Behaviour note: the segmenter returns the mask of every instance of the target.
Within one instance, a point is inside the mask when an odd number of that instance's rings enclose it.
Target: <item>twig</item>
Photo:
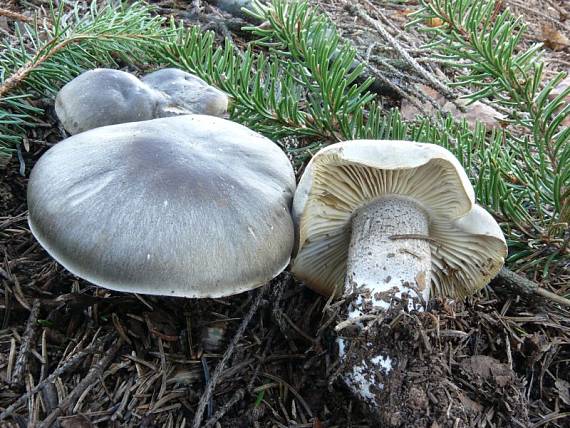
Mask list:
[[[377,315],[365,314],[367,315],[362,315],[354,318],[345,320],[337,324],[334,328],[335,332],[338,332],[347,328],[353,325],[357,325],[361,322],[364,321],[368,321],[377,319],[381,316]]]
[[[20,13],[11,11],[3,8],[0,8],[0,16],[4,16],[11,19],[20,21],[25,22],[31,22],[34,20],[33,19]]]
[[[370,17],[361,7],[349,2],[345,2],[345,8],[351,13],[359,17],[380,33],[380,34],[398,53],[414,70],[436,88],[445,96],[450,99],[455,99],[456,97],[450,89],[434,76],[422,67],[400,44],[383,26],[380,22]]]
[[[241,338],[245,330],[261,303],[268,286],[264,286],[259,292],[255,300],[251,306],[248,312],[243,319],[231,342],[228,346],[222,358],[216,367],[213,374],[202,395],[199,402],[192,425],[193,428],[200,428],[203,414],[207,404],[208,403],[216,385],[225,366],[232,355],[237,344]]]
[[[204,376],[204,380],[206,384],[210,383],[211,376],[210,378],[209,368],[205,357],[203,355],[201,359],[201,360]],[[213,412],[213,408],[214,404],[213,399],[210,395],[210,397],[207,402],[207,413],[208,417],[211,417]]]
[[[192,0],[191,5],[190,15],[196,17],[198,17],[201,13],[202,9],[201,0]]]
[[[228,412],[234,405],[242,400],[245,395],[245,390],[240,388],[234,394],[205,424],[203,428],[207,428],[212,426]],[[249,381],[246,389],[251,391],[254,383],[258,375],[261,365],[265,358],[272,342],[272,333],[270,333],[264,350],[260,359],[260,364],[256,365],[255,370]],[[279,300],[283,291],[285,282],[282,279],[276,287],[272,287],[273,295],[279,295]],[[271,299],[274,305],[279,302],[275,302],[278,299]],[[272,331],[275,331],[278,327],[274,326]]]
[[[502,268],[498,274],[495,280],[496,281],[510,289],[514,290],[521,294],[530,295],[537,295],[561,305],[570,307],[570,300],[547,290],[541,287],[536,283],[506,268]]]
[[[441,106],[433,99],[420,90],[419,90],[412,85],[406,89],[409,91],[413,91],[413,97],[406,93],[405,98],[417,108],[422,114],[427,115],[423,105],[418,100],[424,103],[429,102],[437,112],[443,113]],[[404,81],[421,84],[422,80],[414,76],[406,74],[383,59],[378,57],[376,61],[377,62],[385,67],[396,76],[401,78]]]
[[[563,8],[554,1],[552,0],[546,0],[546,2],[560,14],[561,20],[563,19],[567,19],[570,15],[570,11]]]
[[[15,364],[11,382],[14,385],[20,383],[22,379],[31,347],[34,340],[37,326],[36,324],[40,308],[40,300],[35,298],[27,322],[25,331],[20,348],[20,350]]]
[[[96,39],[104,41],[109,37],[104,34],[94,36],[84,34],[80,34],[64,40],[52,46],[46,51],[45,47],[51,43],[55,43],[57,39],[52,39],[45,44],[44,48],[40,48],[37,54],[29,61],[17,70],[0,85],[0,98],[20,85],[30,74],[41,66],[45,62],[64,49],[69,45],[78,44],[84,41]],[[124,39],[142,39],[146,36],[139,34],[125,34],[120,37]],[[46,54],[42,54],[45,50]]]
[[[306,333],[294,323],[284,311],[280,309],[276,310],[275,312],[279,311],[278,312],[280,317],[282,317],[290,326],[296,333],[310,343],[314,345],[316,345],[318,341],[314,338],[310,336]]]
[[[7,369],[6,371],[7,375],[6,376],[8,383],[11,383],[12,374],[14,363],[16,352],[16,340],[13,336],[10,340],[10,349],[8,357]]]
[[[542,12],[536,8],[527,6],[519,1],[513,0],[509,0],[509,3],[512,5],[538,17],[543,18],[541,19],[549,21],[556,26],[559,27],[568,29],[570,26],[567,24]]]
[[[75,366],[84,358],[95,351],[96,346],[93,344],[82,350],[68,359],[44,380],[31,390],[20,397],[0,414],[0,421],[3,420],[9,416],[23,403],[30,397],[38,392],[44,390],[47,386],[52,385],[57,378]]]
[[[208,428],[214,425],[217,421],[223,417],[226,412],[238,402],[242,400],[245,395],[245,391],[240,388],[233,395],[228,402],[227,402],[219,409],[216,412],[203,426],[203,428]]]
[[[411,45],[416,41],[410,32],[404,31],[403,32],[401,28],[394,24],[393,20],[389,19],[384,13],[382,13],[381,9],[368,0],[363,1],[368,5],[369,9],[367,10],[373,10],[374,14],[378,20],[382,20],[386,26],[392,29],[395,38],[400,39],[406,39]],[[409,48],[405,50],[409,52]]]
[[[313,415],[311,408],[295,388],[287,382],[279,377],[269,373],[263,373],[262,377],[266,377],[282,384],[289,389],[289,390],[299,401],[311,419]]]
[[[417,100],[401,87],[395,84],[376,67],[373,66],[368,59],[365,59],[358,55],[357,58],[362,61],[368,71],[374,76],[375,80],[380,80],[392,90],[403,98],[407,99],[412,104],[416,107],[419,111],[424,112],[423,107],[419,104]]]
[[[123,345],[123,340],[119,337],[111,347],[105,352],[105,356],[96,364],[90,369],[88,373],[62,402],[58,406],[58,407],[49,414],[39,426],[39,428],[48,428],[55,422],[57,418],[66,412],[69,408],[74,406],[85,390],[91,386],[99,378],[101,378],[104,371],[114,358],[119,349]]]

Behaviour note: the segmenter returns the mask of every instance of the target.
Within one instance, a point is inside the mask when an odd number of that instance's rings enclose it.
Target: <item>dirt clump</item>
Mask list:
[[[481,347],[481,335],[480,314],[470,305],[458,305],[455,310],[464,314],[460,320],[466,324],[464,330],[456,330],[454,323],[454,315],[446,311],[446,306],[434,301],[431,312],[419,313],[406,313],[398,309],[390,310],[380,322],[370,322],[365,328],[366,332],[344,337],[349,350],[347,362],[340,372],[344,373],[352,368],[381,354],[391,365],[390,371],[376,370],[366,374],[378,388],[370,388],[376,404],[370,407],[381,426],[398,427],[418,427],[437,426],[441,427],[476,426],[491,418],[498,426],[511,427],[529,426],[528,401],[525,395],[525,383],[507,362],[488,354],[480,354],[489,350]]]

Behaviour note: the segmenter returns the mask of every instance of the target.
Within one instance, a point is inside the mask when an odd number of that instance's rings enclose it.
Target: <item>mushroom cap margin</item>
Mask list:
[[[432,295],[437,297],[462,298],[469,296],[485,286],[494,278],[504,264],[508,250],[505,238],[501,229],[491,214],[479,205],[474,205],[469,213],[451,223],[434,220],[430,226],[432,265]]]

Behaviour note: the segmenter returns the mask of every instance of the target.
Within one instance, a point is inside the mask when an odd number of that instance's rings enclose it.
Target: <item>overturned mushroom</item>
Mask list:
[[[98,128],[66,139],[46,152],[32,170],[28,190],[29,222],[32,233],[49,254],[71,272],[95,284],[114,290],[159,295],[191,297],[216,297],[234,294],[260,286],[281,272],[288,264],[293,244],[293,226],[290,209],[295,183],[292,167],[286,155],[270,140],[238,124],[212,116],[189,115]]]
[[[343,296],[348,300],[347,319],[362,327],[362,321],[403,301],[405,310],[422,309],[432,292],[436,295],[458,298],[471,294],[488,283],[503,265],[506,249],[504,237],[493,217],[475,203],[473,189],[461,165],[451,153],[440,146],[402,141],[378,141],[362,140],[334,144],[317,153],[306,168],[294,198],[293,213],[298,229],[298,252],[292,264],[292,271],[320,294]],[[354,342],[350,356],[344,339],[339,339],[340,360],[350,359],[343,375],[345,381],[355,394],[368,403],[378,405],[376,393],[381,390],[381,376],[391,370],[391,359],[379,350],[371,356],[369,351],[359,353],[358,346],[366,346],[366,342]],[[366,358],[354,358],[363,354]]]
[[[187,114],[207,114],[222,116],[227,110],[227,96],[222,92],[210,86],[200,79],[181,70],[169,69],[161,70],[148,75],[145,82],[126,72],[109,69],[93,69],[85,72],[68,83],[56,94],[55,111],[63,126],[69,133],[74,134],[102,126]]]

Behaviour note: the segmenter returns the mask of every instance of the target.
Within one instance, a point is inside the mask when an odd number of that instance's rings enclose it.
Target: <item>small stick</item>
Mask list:
[[[241,338],[246,328],[261,304],[263,296],[269,287],[265,286],[259,291],[255,300],[251,306],[248,312],[243,319],[231,342],[225,352],[217,366],[201,397],[193,420],[192,427],[197,428],[201,427],[202,416],[216,385],[225,366],[232,355],[237,344]]]
[[[334,328],[335,331],[338,332],[350,326],[359,324],[360,322],[373,320],[381,318],[381,315],[376,315],[366,314],[354,318],[352,319],[348,319],[337,324]]]
[[[37,320],[40,308],[40,303],[39,299],[34,299],[32,307],[27,322],[25,331],[20,348],[20,350],[15,365],[11,381],[12,385],[19,384],[21,381],[27,362],[30,350],[35,337]]]
[[[412,104],[421,112],[425,114],[425,112],[421,104],[412,96],[405,90],[399,86],[394,83],[387,77],[376,67],[375,67],[368,61],[362,62],[365,66],[374,77],[382,82],[389,87],[396,93],[400,95],[401,97],[406,99]],[[359,60],[362,56],[357,56]]]
[[[201,0],[192,0],[191,5],[191,15],[198,16],[200,15],[202,7],[201,2]]]
[[[204,379],[206,384],[210,383],[211,378],[209,372],[209,368],[206,360],[204,356],[202,356],[201,359],[204,375]],[[207,413],[208,417],[212,417],[214,403],[213,402],[213,398],[210,396],[207,403]]]
[[[36,393],[45,389],[47,386],[52,385],[57,378],[75,366],[89,354],[95,351],[95,345],[90,345],[90,346],[80,351],[76,354],[68,359],[45,379],[36,386],[30,391],[24,394],[13,403],[0,414],[0,421],[3,420],[9,416],[22,404],[31,396]]]
[[[513,0],[509,0],[511,4],[527,12],[543,19],[549,21],[556,26],[568,29],[569,28],[568,24],[550,16],[542,12],[536,8],[526,6],[526,5],[521,2]],[[557,12],[561,13],[560,11]]]
[[[520,294],[532,295],[533,294],[538,295],[548,300],[550,300],[561,305],[570,307],[570,300],[547,290],[541,287],[536,283],[506,268],[502,268],[495,279],[502,285],[504,285],[508,288],[516,290]]]
[[[313,416],[313,414],[310,407],[297,390],[291,385],[287,382],[279,377],[269,373],[263,373],[262,376],[270,379],[284,385],[298,400],[311,419]]]
[[[119,337],[113,345],[105,352],[105,356],[89,370],[88,374],[84,377],[69,395],[61,402],[57,408],[53,410],[39,426],[39,428],[48,428],[55,422],[57,418],[66,412],[70,408],[74,406],[85,390],[92,386],[93,383],[102,378],[102,375],[104,371],[114,358],[119,349],[123,343],[123,339]]]
[[[345,7],[348,11],[364,20],[368,24],[380,33],[380,34],[398,53],[415,71],[441,92],[445,96],[450,99],[455,99],[456,97],[450,89],[444,84],[420,65],[383,26],[380,22],[370,17],[361,7],[349,2],[345,1]]]
[[[266,357],[267,353],[271,346],[273,333],[278,327],[274,326],[270,333],[262,354],[259,358],[260,362],[256,367],[252,376],[250,378],[246,390],[239,388],[234,394],[206,423],[203,428],[211,427],[229,411],[234,405],[242,400],[246,391],[251,391],[254,383],[257,378],[261,366]],[[283,291],[285,281],[280,281],[278,285],[274,287],[273,294],[281,295]],[[276,299],[272,299],[274,304]]]
[[[560,14],[561,20],[564,19],[568,18],[570,15],[570,10],[565,10],[562,6],[558,5],[555,1],[551,0],[546,0],[546,2]]]
[[[7,370],[7,379],[8,383],[11,383],[13,367],[16,353],[16,340],[13,336],[10,340],[10,349],[8,357]]]
[[[33,19],[22,14],[17,12],[14,12],[10,10],[2,8],[0,8],[0,16],[4,16],[11,19],[29,23],[33,21]]]
[[[203,425],[203,428],[208,428],[213,426],[217,421],[223,417],[226,412],[238,402],[244,399],[245,393],[244,389],[239,388],[234,394],[221,408],[217,410],[215,414]]]

